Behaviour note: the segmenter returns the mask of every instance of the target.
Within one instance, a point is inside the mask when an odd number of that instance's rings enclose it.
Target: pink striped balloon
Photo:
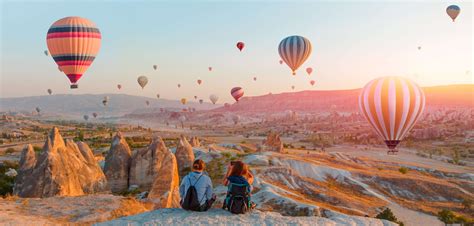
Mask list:
[[[415,83],[407,79],[399,77],[382,77],[370,81],[362,90],[359,97],[359,104],[360,110],[370,124],[379,136],[383,138],[388,148],[393,150],[413,127],[422,114],[425,104],[425,96],[422,89]]]
[[[231,94],[236,101],[240,101],[239,100],[244,94],[244,92],[242,88],[240,87],[235,87],[231,89]]]

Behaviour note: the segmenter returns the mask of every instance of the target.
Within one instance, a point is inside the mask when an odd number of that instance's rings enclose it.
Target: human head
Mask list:
[[[244,175],[245,171],[245,164],[241,161],[234,161],[232,165],[232,167],[231,171],[230,176],[240,176]]]
[[[205,162],[203,160],[199,159],[198,159],[194,161],[193,164],[192,170],[194,171],[198,171],[200,172],[204,171],[205,167]]]

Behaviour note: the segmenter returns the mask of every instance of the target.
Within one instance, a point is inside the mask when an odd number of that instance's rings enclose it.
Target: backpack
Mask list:
[[[244,214],[247,212],[251,209],[250,194],[250,186],[246,184],[242,184],[230,183],[228,187],[228,190],[226,198],[224,202],[224,204],[223,208],[228,210],[229,211],[234,214]]]
[[[196,211],[200,211],[201,206],[199,201],[197,192],[195,186],[196,184],[202,176],[204,174],[201,174],[194,184],[191,184],[190,178],[188,175],[188,178],[190,186],[187,190],[186,194],[181,205],[183,209],[188,210]]]

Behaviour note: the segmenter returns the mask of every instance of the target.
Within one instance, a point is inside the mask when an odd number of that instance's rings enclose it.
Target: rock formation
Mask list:
[[[131,161],[131,151],[123,135],[119,131],[113,139],[111,147],[105,159],[104,172],[107,178],[110,188],[112,192],[118,192],[127,191],[129,184],[128,180],[129,178],[129,172]]]
[[[189,172],[191,168],[195,158],[192,146],[189,143],[184,135],[181,135],[176,150],[175,154],[177,161],[180,177],[184,176],[187,172]]]
[[[191,138],[190,142],[192,147],[199,147],[201,145],[199,140],[198,137],[195,136]]]
[[[58,130],[55,126],[52,130],[40,154],[36,157],[31,145],[28,145],[23,151],[21,155],[19,171],[15,181],[14,194],[23,197],[40,197],[63,196],[73,196],[82,195],[88,193],[102,192],[107,190],[107,185],[105,177],[95,161],[88,161],[93,154],[85,143],[80,144],[81,150],[75,143],[70,140],[64,141]]]
[[[258,148],[258,151],[268,151],[284,153],[285,152],[284,150],[283,143],[280,138],[278,133],[272,132],[270,132],[267,137]]]

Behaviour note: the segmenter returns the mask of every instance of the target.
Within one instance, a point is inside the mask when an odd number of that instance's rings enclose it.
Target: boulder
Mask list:
[[[192,146],[189,143],[184,135],[181,135],[176,150],[175,154],[177,161],[178,166],[179,174],[182,178],[186,173],[190,171],[195,158]]]
[[[104,170],[108,183],[112,192],[122,192],[127,190],[129,185],[128,181],[129,177],[129,171],[131,163],[131,151],[123,135],[119,132],[114,136],[111,147],[105,159]]]
[[[274,132],[270,132],[267,136],[267,137],[262,143],[262,145],[258,146],[257,152],[258,151],[262,152],[266,151],[269,151],[282,153],[286,152],[284,150],[283,143],[280,138],[279,134]]]
[[[155,203],[155,208],[176,208],[180,207],[179,182],[178,166],[176,158],[166,147],[161,138],[157,138],[150,146],[150,153],[154,153],[154,156],[151,156],[154,161],[152,161],[153,175],[151,176],[152,180],[151,188],[148,195],[148,199]],[[131,172],[131,184],[134,175]],[[147,162],[145,161],[137,161],[137,163],[142,162]],[[133,163],[131,171],[133,170]]]
[[[198,137],[195,136],[191,138],[190,143],[192,147],[197,147],[201,146],[200,141],[198,138]]]
[[[96,162],[87,161],[83,153],[90,152],[86,155],[92,154],[86,144],[81,144],[83,151],[81,152],[76,144],[70,140],[64,141],[60,134],[58,129],[54,127],[48,137],[41,153],[36,157],[31,145],[27,146],[23,151],[21,157],[18,175],[15,179],[14,194],[23,197],[40,197],[63,196],[77,196],[106,190],[106,182],[105,177]]]

